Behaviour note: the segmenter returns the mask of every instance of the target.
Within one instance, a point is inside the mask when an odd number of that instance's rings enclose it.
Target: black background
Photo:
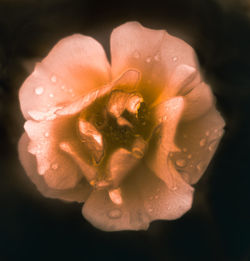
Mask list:
[[[178,0],[141,2],[128,0],[111,2],[90,0],[77,1],[61,0],[39,0],[0,0],[0,134],[1,140],[0,153],[0,261],[9,260],[158,260],[163,261],[188,260],[250,260],[250,150],[250,8],[247,10],[247,1]],[[226,120],[226,132],[212,161],[200,182],[195,185],[196,191],[192,209],[178,221],[154,221],[147,231],[102,232],[91,226],[81,215],[81,204],[67,203],[56,200],[44,198],[26,176],[18,160],[17,149],[17,142],[23,131],[24,120],[19,109],[18,96],[18,89],[28,74],[25,69],[28,65],[27,61],[45,56],[55,43],[63,37],[75,33],[80,33],[92,36],[102,43],[109,54],[109,35],[114,27],[131,20],[138,20],[145,26],[158,29],[166,28],[170,33],[181,37],[194,47],[198,55],[205,79],[210,83],[217,100],[217,106]]]

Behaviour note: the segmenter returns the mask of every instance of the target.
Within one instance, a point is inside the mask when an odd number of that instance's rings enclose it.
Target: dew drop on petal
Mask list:
[[[199,172],[203,171],[204,165],[202,161],[201,161],[197,164],[196,168],[197,166],[198,171],[201,171]]]
[[[38,95],[42,95],[44,91],[44,88],[40,86],[41,87],[37,87],[35,90],[35,93]]]
[[[185,167],[187,163],[185,159],[177,159],[179,160],[175,160],[177,161],[175,162],[177,167]]]
[[[51,168],[54,170],[57,170],[58,169],[58,165],[59,164],[56,163],[52,164]]]
[[[212,140],[209,145],[208,148],[210,152],[211,150],[211,152],[215,150],[217,144],[217,140],[215,139],[216,140]]]
[[[49,137],[49,133],[47,132],[45,132],[44,135],[45,137]]]
[[[52,94],[51,92],[49,95],[50,98],[53,98],[54,96],[53,92]]]
[[[51,82],[54,83],[56,83],[57,79],[55,75],[54,74],[51,78]]]
[[[209,136],[210,134],[209,130],[208,132],[207,130],[205,133],[206,136]]]
[[[121,217],[122,213],[120,209],[112,209],[114,210],[110,210],[108,213],[108,216],[112,219],[117,219]]]
[[[172,59],[175,63],[178,59],[176,56],[172,58]]]
[[[154,210],[152,208],[148,208],[148,212],[152,212]]]
[[[190,159],[192,158],[192,155],[190,154],[188,154],[187,158]]]
[[[133,55],[134,57],[134,58],[138,59],[140,57],[140,53],[137,51],[135,51]]]
[[[150,63],[151,61],[151,57],[147,57],[146,60],[147,63]]]
[[[182,148],[183,152],[187,152],[187,148],[183,148],[183,150]]]
[[[62,85],[61,88],[63,90],[65,90],[66,86],[65,88],[65,85]]]
[[[199,141],[201,142],[199,143],[201,147],[204,147],[206,144],[206,140],[207,139],[203,138]]]
[[[154,57],[155,62],[156,61],[160,61],[160,54],[156,54]]]

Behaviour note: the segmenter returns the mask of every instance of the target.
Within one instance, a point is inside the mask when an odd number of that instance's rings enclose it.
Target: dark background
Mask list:
[[[246,1],[228,0],[186,0],[164,1],[154,0],[147,3],[129,0],[109,2],[105,1],[33,0],[0,0],[0,136],[1,140],[0,153],[0,261],[11,260],[158,260],[162,261],[197,260],[234,260],[245,261],[250,260],[250,116],[250,6]],[[194,47],[198,55],[206,81],[210,83],[217,100],[217,106],[226,120],[226,131],[218,150],[202,179],[195,185],[196,191],[192,209],[178,221],[154,221],[147,231],[134,232],[130,231],[108,233],[100,231],[91,226],[81,215],[81,204],[67,203],[56,200],[44,198],[26,176],[18,160],[17,149],[17,142],[23,131],[24,120],[19,109],[18,96],[18,89],[28,74],[26,69],[30,66],[30,60],[44,57],[56,42],[63,37],[75,33],[90,35],[100,41],[109,53],[109,36],[113,28],[129,20],[136,20],[151,28],[165,28],[171,33],[181,37]]]

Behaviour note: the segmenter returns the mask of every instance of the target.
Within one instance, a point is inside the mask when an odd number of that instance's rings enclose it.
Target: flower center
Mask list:
[[[78,119],[78,130],[81,141],[87,146],[92,158],[93,165],[97,167],[98,171],[96,179],[93,184],[105,180],[110,179],[110,174],[108,168],[111,160],[113,165],[122,158],[131,154],[135,159],[143,158],[147,142],[150,138],[154,125],[153,116],[140,94],[136,92],[127,92],[120,90],[114,90],[109,94],[101,97],[96,100],[87,108],[82,111]],[[121,154],[115,162],[112,161],[112,155],[114,155],[122,148]],[[122,168],[129,168],[124,161],[125,165]]]

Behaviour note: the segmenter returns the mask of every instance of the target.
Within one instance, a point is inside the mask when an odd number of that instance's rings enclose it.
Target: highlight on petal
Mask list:
[[[28,111],[39,111],[46,112],[49,107],[57,106],[59,104],[70,103],[77,98],[105,84],[110,81],[110,66],[107,60],[106,55],[102,47],[97,41],[90,37],[77,34],[60,40],[50,52],[47,57],[42,60],[42,62],[37,64],[34,71],[26,80],[23,84],[20,90],[19,95],[22,113],[26,119],[29,119]]]
[[[67,201],[85,202],[92,189],[88,182],[83,179],[73,188],[71,189],[59,190],[50,188],[45,182],[43,177],[37,171],[37,165],[35,156],[28,152],[27,148],[30,141],[26,133],[24,133],[19,141],[18,147],[19,157],[22,165],[26,173],[31,180],[36,186],[39,191],[46,197],[59,199]]]

